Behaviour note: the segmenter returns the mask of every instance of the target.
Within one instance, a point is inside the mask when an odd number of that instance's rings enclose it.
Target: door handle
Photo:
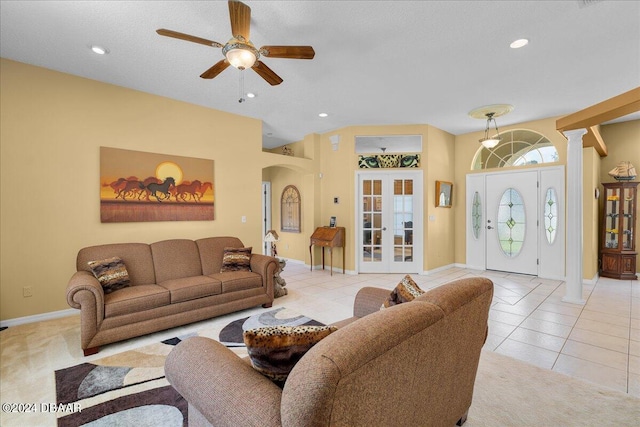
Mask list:
[[[487,226],[487,229],[492,229],[495,227],[489,226]]]
[[[382,231],[386,231],[387,229],[388,228],[384,227],[383,226]]]

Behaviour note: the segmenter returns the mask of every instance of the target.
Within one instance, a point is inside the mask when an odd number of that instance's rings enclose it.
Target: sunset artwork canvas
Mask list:
[[[105,147],[100,147],[100,205],[101,223],[122,222],[214,220],[214,211],[213,160],[143,152]]]

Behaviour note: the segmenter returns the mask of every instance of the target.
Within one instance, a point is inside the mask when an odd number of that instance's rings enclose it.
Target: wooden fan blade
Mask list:
[[[278,75],[262,62],[258,60],[252,67],[252,69],[271,85],[274,86],[280,84],[283,80]]]
[[[215,77],[223,71],[230,65],[228,61],[226,59],[222,59],[210,68],[200,75],[201,78],[206,79],[211,79]]]
[[[314,49],[310,46],[264,46],[259,49],[261,54],[268,57],[279,58],[302,59],[313,59],[315,55]]]
[[[239,1],[235,0],[229,0],[228,2],[231,25],[232,32],[232,36],[239,39],[244,37],[244,41],[250,41],[250,27],[251,11],[250,7]]]
[[[217,42],[186,34],[166,29],[158,29],[156,32],[160,35],[174,38],[188,41],[205,45],[215,47],[223,47],[223,45]]]

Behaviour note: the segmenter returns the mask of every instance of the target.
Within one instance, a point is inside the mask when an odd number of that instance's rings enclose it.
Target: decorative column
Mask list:
[[[570,303],[585,305],[585,301],[582,296],[583,280],[583,144],[582,137],[588,132],[585,128],[562,132],[568,139],[567,156],[567,243],[565,296],[561,300]]]

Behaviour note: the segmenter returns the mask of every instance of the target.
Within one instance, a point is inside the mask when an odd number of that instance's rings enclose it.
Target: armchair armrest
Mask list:
[[[354,305],[354,316],[360,318],[380,310],[381,305],[390,294],[392,292],[386,289],[371,287],[364,287],[356,294]]]
[[[218,426],[280,426],[280,406],[282,391],[278,386],[254,369],[249,364],[219,342],[203,337],[193,337],[185,340],[176,346],[167,357],[165,364],[166,378],[173,387],[212,424]]]

